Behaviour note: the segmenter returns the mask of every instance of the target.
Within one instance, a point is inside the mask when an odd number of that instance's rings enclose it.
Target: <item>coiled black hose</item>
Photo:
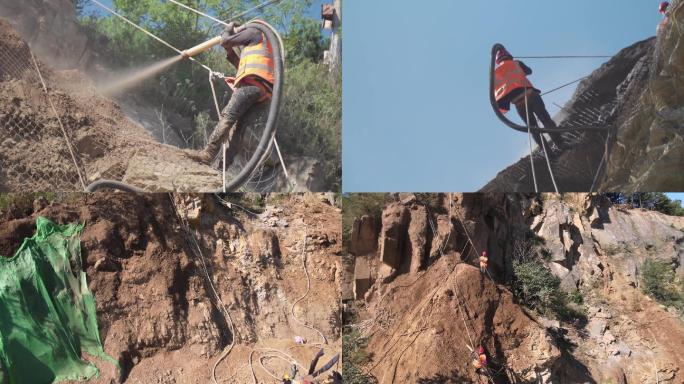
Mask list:
[[[246,24],[247,27],[251,27],[257,29],[263,33],[273,48],[273,52],[275,67],[275,79],[269,111],[269,116],[260,140],[251,158],[238,175],[229,181],[222,189],[216,192],[233,192],[242,186],[252,175],[263,159],[270,147],[276,131],[279,114],[280,101],[284,82],[284,64],[282,52],[283,48],[280,44],[280,41],[270,27],[263,24],[258,21],[254,21]]]

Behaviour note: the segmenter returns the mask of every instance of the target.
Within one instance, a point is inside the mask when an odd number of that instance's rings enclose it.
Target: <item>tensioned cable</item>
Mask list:
[[[514,59],[558,59],[591,58],[611,58],[615,56],[603,55],[568,55],[564,56],[560,56],[515,56]]]
[[[219,23],[224,24],[229,21],[232,20],[239,18],[254,11],[279,2],[283,0],[269,0],[252,8],[235,15],[234,15],[230,18],[223,21],[219,21]]]
[[[138,25],[119,13],[101,3],[97,0],[91,0],[91,1],[107,11],[123,20],[127,23],[161,43],[181,55],[183,55],[183,51],[180,50],[164,40]],[[213,70],[196,59],[192,57],[187,57],[188,59],[197,63],[208,71],[213,72]]]
[[[528,107],[527,86],[524,91],[525,95],[526,122],[528,130],[528,140],[530,156],[531,167],[532,171],[535,193],[539,193],[533,157],[532,138],[531,128],[529,120],[529,111]],[[541,140],[545,140],[545,138],[539,133]]]
[[[540,96],[543,96],[554,92],[574,84],[579,82],[587,78],[589,76],[583,76],[581,78],[565,84],[540,94]]]

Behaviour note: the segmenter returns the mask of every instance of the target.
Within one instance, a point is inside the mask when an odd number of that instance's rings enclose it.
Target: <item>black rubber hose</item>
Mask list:
[[[243,168],[239,174],[228,182],[225,187],[217,192],[233,192],[243,185],[251,176],[255,170],[259,165],[270,146],[276,132],[279,113],[280,102],[284,81],[284,65],[281,46],[279,41],[271,29],[259,23],[252,22],[245,25],[248,27],[256,28],[264,34],[273,48],[273,53],[275,65],[275,79],[269,111],[268,119],[260,140],[256,149],[249,161]]]
[[[120,182],[112,180],[102,179],[104,180],[99,180],[92,183],[86,188],[86,192],[94,192],[101,189],[107,189],[105,188],[120,190],[125,192],[134,193],[146,193],[143,189]]]
[[[491,55],[490,80],[490,102],[493,109],[498,118],[506,125],[515,130],[526,133],[528,132],[528,127],[521,125],[515,123],[506,117],[499,109],[495,94],[495,81],[496,59],[496,54],[499,49],[503,49],[504,45],[496,43],[492,48]],[[609,127],[595,127],[584,127],[562,128],[549,129],[549,128],[530,127],[529,130],[534,133],[557,133],[581,131],[591,131],[600,132],[607,131]]]

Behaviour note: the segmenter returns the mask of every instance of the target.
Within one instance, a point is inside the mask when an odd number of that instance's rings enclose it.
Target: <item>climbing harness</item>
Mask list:
[[[284,80],[284,64],[285,58],[283,41],[277,30],[267,23],[261,20],[251,20],[245,26],[252,27],[264,34],[273,47],[275,66],[275,79],[267,122],[257,145],[252,155],[239,173],[229,181],[226,181],[225,172],[225,150],[224,154],[224,181],[222,189],[216,192],[229,192],[236,191],[250,179],[267,157],[275,140],[276,126],[278,118],[280,102]],[[95,4],[179,54],[200,65],[209,72],[209,80],[215,107],[220,118],[220,111],[213,82],[215,78],[226,78],[223,74],[216,72],[193,57],[189,57],[182,51],[119,13],[96,0],[92,0]],[[85,189],[91,192],[103,188],[111,188],[129,191],[136,188],[110,180],[101,180],[93,183]],[[227,24],[204,13],[173,0],[169,1],[225,25]],[[276,144],[279,159],[284,170],[286,177],[292,188],[296,185],[290,179],[279,148]],[[275,0],[261,5],[263,7],[275,3]]]

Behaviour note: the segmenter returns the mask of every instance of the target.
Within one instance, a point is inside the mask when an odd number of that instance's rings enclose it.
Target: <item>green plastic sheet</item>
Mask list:
[[[0,257],[0,384],[50,383],[68,380],[82,381],[99,376],[99,370],[94,365],[82,359],[82,352],[116,364],[115,360],[105,354],[99,335],[94,297],[88,288],[82,265],[79,236],[84,226],[78,224],[58,225],[40,216],[36,223],[37,229],[34,236],[25,240],[12,258]]]

